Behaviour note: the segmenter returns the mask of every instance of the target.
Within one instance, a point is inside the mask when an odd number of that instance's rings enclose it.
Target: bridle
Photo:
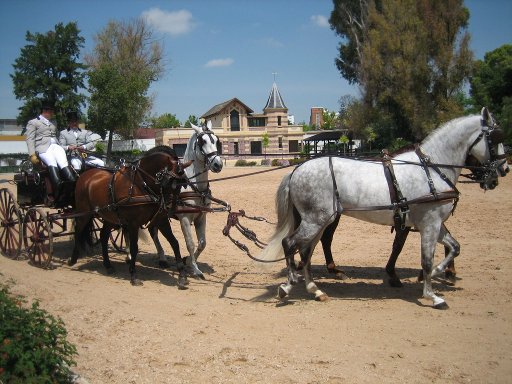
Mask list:
[[[498,184],[498,172],[501,176],[505,176],[507,171],[502,170],[502,166],[506,161],[506,154],[498,154],[496,150],[499,144],[503,142],[505,136],[503,131],[493,119],[491,119],[491,124],[487,124],[483,118],[481,122],[482,129],[480,133],[470,146],[468,150],[468,155],[466,160],[466,164],[471,171],[471,174],[466,176],[475,182],[479,182],[481,187],[486,190],[489,189],[494,189]],[[475,156],[471,154],[472,149],[482,140],[485,140],[489,154],[489,159],[483,163],[478,160]],[[473,162],[477,161],[480,165],[476,167],[470,165],[469,163]]]
[[[199,149],[199,151],[204,158],[205,162],[206,168],[209,168],[211,163],[213,162],[214,158],[218,156],[217,150],[206,153],[203,148],[205,143],[208,138],[211,143],[215,145],[214,132],[205,127],[204,126],[202,132],[198,133],[197,136],[196,141],[194,146],[195,150]]]

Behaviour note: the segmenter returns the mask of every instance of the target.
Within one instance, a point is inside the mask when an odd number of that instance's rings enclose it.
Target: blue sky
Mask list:
[[[144,15],[156,30],[156,36],[163,43],[167,68],[165,76],[150,88],[155,97],[153,114],[174,113],[183,123],[189,115],[200,116],[216,104],[237,97],[257,113],[261,113],[270,92],[276,72],[276,81],[285,103],[297,122],[309,121],[310,107],[321,106],[331,110],[338,110],[340,97],[347,94],[358,95],[358,91],[342,79],[334,64],[339,39],[329,27],[328,20],[332,7],[332,0],[66,0],[0,0],[0,37],[0,118],[15,118],[21,102],[16,100],[12,92],[12,82],[9,74],[13,72],[12,65],[26,42],[25,31],[44,33],[54,29],[55,23],[76,21],[86,42],[84,52],[90,52],[94,45],[93,36],[103,29],[109,20],[125,21]],[[472,0],[464,2],[471,12],[469,28],[472,38],[471,46],[477,58],[482,59],[485,53],[512,41],[512,0]]]

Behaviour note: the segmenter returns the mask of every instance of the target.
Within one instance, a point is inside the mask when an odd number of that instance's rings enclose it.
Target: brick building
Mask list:
[[[202,115],[202,119],[212,121],[213,130],[222,143],[219,149],[224,157],[254,156],[285,157],[292,157],[300,153],[303,137],[303,129],[301,125],[289,125],[288,118],[288,110],[275,82],[273,84],[267,102],[261,114],[257,114],[247,105],[237,98],[233,98],[214,106]],[[174,148],[179,155],[183,154],[189,138],[192,134],[191,129],[182,128],[163,130],[157,133],[156,144],[167,144]],[[266,132],[270,141],[265,149],[263,143],[263,136]]]

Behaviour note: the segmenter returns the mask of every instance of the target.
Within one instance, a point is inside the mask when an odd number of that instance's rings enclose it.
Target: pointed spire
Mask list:
[[[264,110],[269,109],[287,109],[287,108],[282,98],[275,82],[274,82],[266,105],[264,109]]]

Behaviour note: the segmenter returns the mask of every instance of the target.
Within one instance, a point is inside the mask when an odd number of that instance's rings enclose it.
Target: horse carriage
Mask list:
[[[0,189],[0,250],[6,257],[17,258],[24,253],[36,267],[48,268],[51,264],[54,238],[73,235],[75,240],[73,252],[66,262],[72,266],[86,249],[100,242],[102,246],[103,263],[110,274],[113,270],[108,257],[108,240],[116,251],[129,253],[127,260],[130,264],[131,282],[136,285],[141,283],[135,276],[135,259],[138,252],[138,231],[143,225],[147,226],[156,242],[158,230],[162,232],[172,246],[180,273],[179,287],[184,288],[186,280],[178,243],[170,228],[169,217],[179,219],[185,235],[190,256],[186,261],[194,275],[203,276],[195,261],[205,246],[205,213],[220,210],[229,210],[228,204],[212,197],[209,190],[208,171],[219,172],[222,168],[222,161],[217,154],[217,139],[210,127],[194,127],[194,132],[190,140],[182,163],[171,148],[167,146],[156,147],[149,151],[140,159],[132,163],[122,162],[114,168],[92,167],[82,172],[76,183],[63,183],[58,199],[51,201],[50,196],[52,185],[44,168],[34,169],[29,161],[24,162],[12,181],[18,190],[16,194],[7,188]],[[195,227],[200,245],[196,248],[191,233],[192,223]],[[158,250],[161,262],[166,259],[158,241]],[[222,208],[210,208],[212,201],[219,203]]]
[[[74,183],[70,182],[63,182],[61,192],[57,201],[52,201],[53,187],[49,177],[47,168],[43,166],[34,167],[29,160],[24,160],[10,183],[16,186],[15,192],[8,188],[0,188],[0,250],[5,256],[15,259],[23,256],[29,259],[32,265],[43,268],[50,268],[53,255],[53,243],[55,238],[73,235],[73,221],[79,214],[75,212]],[[121,226],[116,226],[109,235],[113,248],[119,252],[126,252],[126,247],[124,233]],[[99,233],[103,220],[99,217],[95,217],[90,231],[95,244],[99,241]]]

